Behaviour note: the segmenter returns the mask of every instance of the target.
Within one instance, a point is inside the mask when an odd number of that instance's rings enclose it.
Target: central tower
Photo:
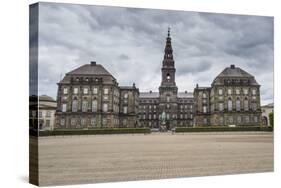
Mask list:
[[[176,85],[175,78],[175,72],[176,72],[174,59],[173,56],[173,52],[170,34],[170,28],[168,28],[168,34],[166,39],[166,43],[164,51],[164,58],[162,62],[162,66],[161,70],[162,74],[162,79],[161,84],[159,88],[160,101],[159,102],[159,109],[161,114],[165,114],[166,122],[168,129],[172,128],[172,127],[176,126],[177,122],[177,97],[178,89]]]
[[[171,41],[170,32],[170,28],[168,28],[168,35],[166,39],[166,44],[164,52],[164,58],[162,62],[162,70],[161,68],[162,74],[162,80],[161,85],[159,89],[162,87],[176,87],[175,78],[175,74],[176,68],[175,70],[175,65],[173,57],[173,51]]]

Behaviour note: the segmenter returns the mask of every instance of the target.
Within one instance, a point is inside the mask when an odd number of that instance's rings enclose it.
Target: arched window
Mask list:
[[[203,113],[207,113],[207,106],[203,106]]]
[[[77,99],[74,99],[72,103],[72,112],[77,112],[78,110],[78,103]]]
[[[224,104],[223,103],[219,103],[219,111],[223,111],[224,109]]]
[[[63,117],[60,121],[60,125],[63,126],[65,125],[65,119]]]
[[[249,110],[249,105],[248,100],[249,99],[245,98],[244,103],[244,110],[247,111]]]
[[[237,98],[236,103],[236,111],[240,111],[241,109],[240,100],[241,99]]]
[[[92,102],[92,112],[97,112],[97,100],[95,98]]]
[[[256,103],[252,103],[252,110],[255,111],[257,110],[257,104]]]
[[[67,105],[68,104],[64,103],[62,105],[62,112],[66,112],[67,110]]]
[[[83,100],[82,103],[82,112],[87,112],[88,108],[88,101],[87,100]]]
[[[91,119],[91,126],[95,127],[96,125],[96,119],[97,118],[93,117]]]
[[[168,81],[170,81],[171,77],[169,73],[168,73],[166,78],[167,78]]]
[[[108,112],[108,105],[109,104],[105,103],[103,105],[103,112]]]
[[[76,119],[75,118],[71,118],[71,124],[72,126],[76,125]]]
[[[207,98],[207,97],[206,93],[203,93],[203,98]]]
[[[228,111],[232,111],[232,101],[230,97],[228,100]]]
[[[86,118],[81,118],[81,123],[82,127],[85,127],[86,123]]]
[[[169,101],[170,103],[170,98],[169,94],[166,98],[168,103]]]

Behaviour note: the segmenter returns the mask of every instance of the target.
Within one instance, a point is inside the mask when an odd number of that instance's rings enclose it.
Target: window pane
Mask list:
[[[78,88],[74,88],[73,92],[74,94],[78,94]]]
[[[103,104],[103,111],[106,112],[108,111],[108,104]]]
[[[128,94],[126,92],[124,95],[125,100],[127,97],[128,99]]]
[[[77,100],[73,100],[72,106],[72,110],[73,112],[77,112],[78,108],[78,101]]]
[[[232,90],[230,89],[228,89],[228,94],[231,95],[232,94]]]
[[[88,94],[88,88],[84,88],[83,91],[84,94]]]
[[[240,95],[238,94],[240,94],[240,89],[236,89],[236,94]]]
[[[91,126],[96,126],[96,118],[94,117],[92,118],[91,119]]]
[[[244,103],[244,110],[247,111],[249,110],[248,100],[245,100]]]
[[[62,112],[66,112],[67,108],[67,104],[62,104]]]
[[[93,90],[93,94],[98,94],[98,88],[94,87]]]
[[[219,103],[219,111],[223,111],[224,109],[224,104],[223,103]]]
[[[63,90],[63,94],[67,94],[68,92],[68,88],[64,88]]]
[[[65,119],[63,117],[60,121],[60,125],[62,126],[65,125]]]
[[[207,107],[205,106],[203,106],[203,113],[206,113],[207,111]]]
[[[129,107],[125,106],[123,107],[123,111],[126,115],[127,113],[127,108]]]
[[[228,100],[228,111],[232,111],[232,100]]]
[[[88,108],[88,101],[84,100],[82,103],[82,112],[87,112]]]
[[[239,111],[240,111],[241,107],[240,106],[240,100],[237,100],[236,103],[236,110]]]

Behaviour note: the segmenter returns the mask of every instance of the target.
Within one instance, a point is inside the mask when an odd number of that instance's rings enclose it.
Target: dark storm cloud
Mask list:
[[[39,90],[41,94],[48,94],[55,97],[57,88],[56,84],[63,75],[73,69],[94,60],[101,64],[116,77],[120,85],[131,85],[134,81],[141,91],[156,90],[160,83],[162,58],[168,29],[170,25],[176,70],[176,79],[179,90],[193,91],[195,84],[209,86],[215,77],[227,66],[234,64],[244,69],[251,74],[255,75],[257,80],[261,85],[262,103],[272,102],[273,98],[273,18],[269,17],[203,13],[129,8],[45,3],[40,3],[39,52]]]

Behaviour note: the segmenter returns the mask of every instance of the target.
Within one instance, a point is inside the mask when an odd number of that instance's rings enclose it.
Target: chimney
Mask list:
[[[235,65],[233,64],[229,67],[232,69],[236,68],[235,67]]]
[[[91,61],[91,66],[96,66],[96,61]]]

